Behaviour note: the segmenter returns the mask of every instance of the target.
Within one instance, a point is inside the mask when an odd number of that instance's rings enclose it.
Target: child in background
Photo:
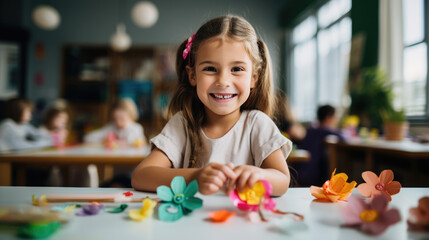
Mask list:
[[[53,142],[54,146],[61,147],[65,145],[68,133],[67,127],[68,123],[69,116],[67,112],[65,104],[59,102],[49,109],[47,111],[44,118],[44,124],[41,129],[51,135]]]
[[[121,99],[113,105],[111,113],[112,122],[100,129],[92,132],[86,135],[84,139],[85,143],[102,143],[107,139],[110,141],[114,141],[126,145],[144,145],[146,141],[144,136],[143,127],[139,124],[135,122],[138,118],[138,110],[132,99]]]
[[[282,195],[288,190],[290,179],[286,159],[291,150],[291,142],[282,135],[270,117],[274,101],[270,56],[264,42],[258,38],[254,29],[246,20],[240,17],[228,15],[210,20],[202,26],[193,36],[182,42],[178,50],[176,60],[176,70],[179,82],[175,93],[170,103],[169,112],[173,115],[160,134],[151,140],[153,151],[135,169],[132,178],[132,185],[136,190],[155,191],[159,185],[168,185],[176,175],[183,176],[187,182],[197,179],[201,194],[212,194],[224,189],[228,193],[236,186],[240,192],[247,186],[252,187],[258,180],[265,179],[273,185],[273,195]]]
[[[318,108],[317,113],[318,122],[310,126],[307,130],[306,136],[298,146],[298,147],[309,151],[311,155],[309,162],[298,163],[294,163],[293,166],[298,173],[297,180],[301,186],[311,186],[309,185],[321,186],[328,178],[328,158],[325,147],[325,141],[326,137],[332,135],[338,137],[340,141],[344,141],[344,138],[339,131],[335,130],[337,123],[337,118],[335,114],[335,108],[329,105],[325,105]]]
[[[25,99],[17,98],[11,100],[7,103],[8,109],[6,114],[7,118],[0,123],[0,151],[5,151],[29,149],[48,147],[53,145],[53,142],[49,134],[38,129],[29,124],[32,118],[33,103]]]

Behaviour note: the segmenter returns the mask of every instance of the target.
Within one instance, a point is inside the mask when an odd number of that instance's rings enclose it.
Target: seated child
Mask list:
[[[305,137],[298,146],[298,147],[309,151],[311,155],[309,162],[301,163],[294,163],[293,166],[298,173],[297,180],[301,186],[311,186],[309,185],[321,186],[329,178],[328,167],[329,163],[325,145],[325,140],[327,136],[333,135],[338,137],[340,141],[344,141],[344,138],[339,131],[335,130],[337,123],[337,118],[335,114],[335,108],[329,105],[325,105],[318,108],[317,113],[318,123],[311,125],[308,129]]]
[[[61,104],[61,105],[57,104],[49,109],[47,111],[44,118],[44,124],[41,129],[51,135],[53,142],[54,146],[60,147],[65,145],[68,133],[67,127],[68,123],[69,116],[65,105]]]
[[[114,140],[125,145],[133,145],[137,143],[145,143],[146,139],[144,135],[143,128],[141,125],[135,122],[138,118],[138,111],[136,106],[131,99],[121,99],[115,103],[112,108],[111,113],[112,122],[100,129],[92,132],[86,135],[84,139],[85,143],[101,143],[107,139],[113,136]]]
[[[7,105],[8,109],[6,114],[7,118],[0,123],[0,151],[5,151],[29,149],[48,147],[53,145],[53,141],[49,134],[38,129],[29,124],[32,118],[33,103],[27,100],[19,98],[9,100]]]
[[[183,176],[188,184],[191,180],[197,180],[200,193],[205,194],[213,194],[223,189],[228,193],[237,187],[240,192],[247,186],[252,187],[259,180],[265,179],[273,185],[273,195],[278,196],[283,194],[288,190],[290,179],[286,159],[291,150],[291,142],[282,135],[270,117],[274,101],[273,86],[270,57],[266,45],[257,35],[251,24],[241,17],[228,15],[213,19],[202,25],[195,34],[181,43],[176,56],[176,68],[178,84],[169,106],[169,113],[173,115],[160,134],[151,140],[152,152],[135,169],[132,178],[132,185],[136,190],[153,191],[160,185],[169,185],[174,176]]]

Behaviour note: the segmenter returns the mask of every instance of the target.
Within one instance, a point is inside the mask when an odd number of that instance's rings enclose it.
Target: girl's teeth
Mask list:
[[[228,99],[233,97],[233,95],[221,95],[213,94],[216,98],[221,99]]]

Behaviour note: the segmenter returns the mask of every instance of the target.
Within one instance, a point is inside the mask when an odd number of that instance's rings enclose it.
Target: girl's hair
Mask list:
[[[20,98],[15,98],[8,100],[7,117],[18,123],[22,122],[22,118],[24,111],[24,110],[28,108],[32,110],[34,106],[32,102],[26,99]]]
[[[228,15],[213,19],[207,22],[198,29],[193,40],[191,50],[186,59],[183,59],[183,52],[186,47],[187,40],[183,41],[178,49],[176,57],[176,70],[178,78],[178,86],[170,102],[169,109],[169,117],[181,111],[186,121],[188,134],[189,134],[191,143],[191,157],[188,167],[194,167],[198,153],[202,146],[202,141],[200,133],[201,127],[205,120],[205,111],[203,103],[198,98],[195,87],[190,84],[186,68],[187,64],[194,69],[197,53],[200,45],[206,40],[213,38],[228,38],[232,40],[239,41],[243,43],[253,63],[253,73],[257,73],[257,78],[254,89],[251,89],[249,99],[241,106],[241,110],[245,110],[258,109],[271,117],[273,101],[273,89],[271,63],[269,52],[264,42],[258,38],[256,32],[249,22],[243,18],[236,16]]]
[[[48,109],[44,117],[44,121],[43,121],[45,128],[51,131],[56,129],[54,127],[53,125],[53,121],[59,114],[63,113],[68,115],[67,109],[63,108],[51,107],[53,108]]]
[[[112,114],[115,110],[123,110],[127,112],[132,120],[135,121],[138,119],[138,110],[136,105],[132,99],[126,98],[122,98],[115,102],[112,107],[111,110]]]

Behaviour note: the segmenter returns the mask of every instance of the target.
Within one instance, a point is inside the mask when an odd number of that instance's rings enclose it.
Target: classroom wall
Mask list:
[[[107,44],[115,31],[118,22],[125,23],[127,30],[134,44],[143,45],[177,45],[197,30],[202,23],[211,18],[230,13],[243,16],[248,19],[267,43],[272,55],[276,81],[280,64],[280,46],[281,32],[278,19],[282,8],[287,1],[280,2],[273,0],[237,0],[233,1],[225,0],[212,1],[208,0],[186,0],[182,1],[152,0],[159,10],[159,20],[153,27],[147,29],[139,28],[131,20],[131,9],[137,0],[58,0],[54,1],[34,0],[22,0],[22,25],[30,30],[28,61],[27,88],[27,97],[34,101],[44,99],[48,102],[59,96],[59,88],[61,49],[62,45],[68,43],[74,43]],[[61,25],[55,31],[45,31],[35,26],[31,19],[32,10],[38,5],[47,3],[56,8],[61,16]],[[37,43],[43,43],[45,47],[46,58],[40,62],[35,59],[35,47]],[[40,76],[37,80],[36,75]]]

